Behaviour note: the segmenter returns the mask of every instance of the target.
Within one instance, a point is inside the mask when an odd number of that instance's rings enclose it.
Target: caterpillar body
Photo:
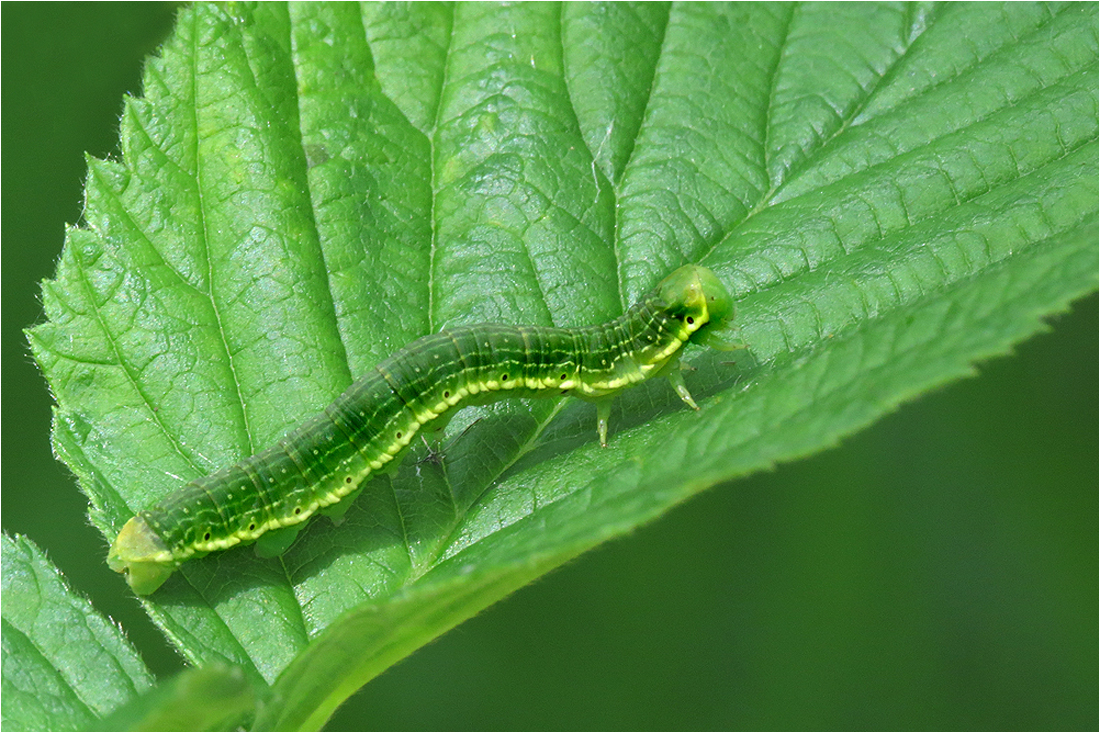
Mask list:
[[[439,429],[459,407],[513,397],[569,395],[596,401],[599,441],[606,446],[610,400],[617,392],[657,375],[668,377],[683,402],[698,410],[680,375],[681,346],[690,341],[721,349],[738,348],[717,335],[733,318],[733,302],[727,290],[709,269],[688,265],[673,272],[621,317],[601,325],[573,329],[482,324],[452,328],[413,341],[360,378],[324,410],[284,436],[273,447],[195,481],[130,519],[122,528],[108,554],[108,565],[125,576],[134,593],[152,594],[185,560],[253,541],[259,554],[270,557],[285,551],[308,518],[319,511],[339,516],[370,475],[394,466],[418,432]]]

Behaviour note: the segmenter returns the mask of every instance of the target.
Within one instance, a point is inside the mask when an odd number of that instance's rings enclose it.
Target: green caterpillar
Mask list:
[[[683,402],[698,410],[684,383],[679,362],[681,347],[689,341],[721,349],[738,348],[715,335],[733,319],[733,302],[727,290],[709,269],[688,265],[675,271],[619,318],[601,325],[575,329],[481,324],[453,328],[415,340],[355,382],[329,406],[264,451],[193,482],[125,523],[109,552],[108,565],[124,575],[135,594],[151,594],[187,559],[256,540],[260,556],[277,556],[288,547],[305,521],[318,510],[339,517],[371,474],[393,466],[419,431],[440,429],[457,408],[514,396],[571,395],[596,402],[599,440],[606,446],[611,397],[625,388],[655,376],[667,376]]]

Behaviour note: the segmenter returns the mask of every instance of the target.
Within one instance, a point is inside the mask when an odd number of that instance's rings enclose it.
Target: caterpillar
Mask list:
[[[324,410],[285,435],[271,448],[189,483],[159,503],[137,514],[123,526],[108,553],[108,566],[125,575],[130,588],[138,595],[152,594],[185,560],[253,541],[260,556],[276,556],[288,548],[305,521],[319,510],[338,519],[370,475],[395,467],[412,440],[420,431],[439,430],[460,407],[511,397],[571,395],[596,402],[599,441],[606,446],[612,396],[651,377],[666,376],[684,403],[698,410],[681,376],[680,355],[684,343],[694,342],[725,350],[740,347],[716,335],[733,320],[733,302],[726,288],[710,270],[690,264],[674,271],[622,316],[602,325],[568,329],[551,327],[480,324],[450,328],[414,341],[361,377]]]

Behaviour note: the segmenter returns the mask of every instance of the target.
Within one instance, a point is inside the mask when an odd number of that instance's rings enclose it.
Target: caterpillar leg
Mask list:
[[[330,519],[335,526],[341,525],[344,521],[346,513],[354,501],[364,489],[362,483],[359,488],[347,495],[337,502],[319,510],[320,514]]]
[[[608,446],[607,440],[608,426],[612,401],[609,397],[605,399],[600,399],[595,402],[597,410],[597,428],[602,448]]]
[[[256,541],[255,552],[259,557],[266,558],[275,557],[284,553],[293,543],[305,523],[298,524],[266,532]]]
[[[392,479],[396,477],[401,464],[405,457],[410,451],[413,444],[411,442],[403,448],[388,462],[379,470],[375,471],[372,475],[383,476]]]
[[[682,374],[682,370],[678,364],[668,371],[667,375],[674,389],[681,399],[694,410],[700,409],[693,399],[685,384]]]

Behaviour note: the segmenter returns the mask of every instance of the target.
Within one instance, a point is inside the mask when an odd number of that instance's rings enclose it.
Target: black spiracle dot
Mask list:
[[[448,399],[450,396],[450,392],[449,390],[445,390],[443,393],[443,397],[444,399]]]
[[[250,531],[254,531],[256,527],[255,523],[251,522],[248,527],[249,532]]]
[[[403,435],[403,433],[401,432],[397,432],[396,435],[396,439],[401,439]]]
[[[695,322],[694,318],[689,316],[686,320],[689,325],[693,325]]]
[[[204,533],[203,537],[204,541],[209,541],[211,538],[211,533],[208,531]]]
[[[509,375],[507,374],[503,374],[501,377],[501,381],[504,382],[508,381],[509,377]]]
[[[295,507],[294,512],[295,515],[300,515],[302,511],[302,507]]]
[[[562,373],[560,379],[561,381],[565,381],[567,379],[567,375],[566,373]]]
[[[353,482],[353,478],[351,476],[347,476],[345,479],[345,481],[347,484],[351,484]]]

